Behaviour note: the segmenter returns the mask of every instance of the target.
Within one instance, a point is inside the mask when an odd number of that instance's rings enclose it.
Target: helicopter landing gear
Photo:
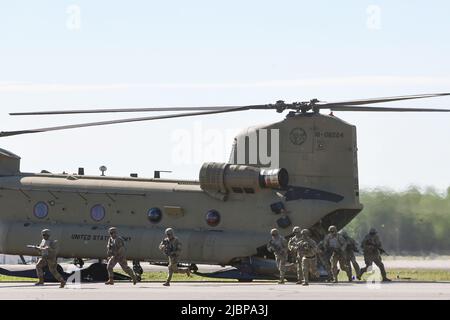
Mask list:
[[[189,270],[192,271],[194,273],[196,273],[198,270],[198,266],[196,264],[192,263],[191,265],[190,263]]]
[[[83,269],[84,263],[84,262],[82,258],[75,258],[74,257],[73,264],[81,269],[82,267]]]
[[[142,277],[143,271],[143,269],[140,264],[140,261],[136,260],[134,260],[132,261],[133,265],[133,270],[135,274],[138,281],[140,282]]]

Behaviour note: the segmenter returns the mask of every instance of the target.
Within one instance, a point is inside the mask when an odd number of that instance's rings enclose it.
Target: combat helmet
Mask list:
[[[310,236],[310,231],[308,229],[304,229],[302,230],[301,231],[301,235],[304,236]]]
[[[113,232],[117,232],[117,228],[115,227],[110,227],[108,230],[109,233]]]
[[[328,232],[337,232],[337,230],[336,226],[332,225],[328,228]]]

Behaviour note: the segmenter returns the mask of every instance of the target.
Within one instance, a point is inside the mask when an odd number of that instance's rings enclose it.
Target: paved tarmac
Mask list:
[[[0,287],[0,299],[31,299],[35,300],[46,299],[63,299],[109,300],[113,299],[148,300],[216,300],[220,299],[227,300],[280,300],[313,299],[443,299],[450,300],[450,282],[435,283],[431,282],[397,282],[369,285],[365,282],[332,284],[322,283],[314,283],[307,287],[291,283],[280,285],[270,282],[237,283],[199,282],[174,282],[171,287],[164,287],[160,282],[151,282],[139,283],[135,286],[127,282],[117,283],[113,286],[106,286],[102,283],[90,284],[82,284],[81,287],[59,289],[57,284],[47,284],[43,286],[36,287],[30,282],[23,283],[1,282]]]

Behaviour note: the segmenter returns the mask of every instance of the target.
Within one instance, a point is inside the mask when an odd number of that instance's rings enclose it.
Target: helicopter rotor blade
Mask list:
[[[428,98],[434,97],[447,96],[449,97],[450,93],[437,93],[435,94],[424,94],[416,95],[396,96],[392,97],[376,98],[356,100],[345,101],[331,102],[317,102],[316,107],[325,108],[328,106],[333,106],[346,105],[344,106],[357,105],[370,104],[379,103],[392,102],[397,101]]]
[[[199,112],[189,113],[174,114],[157,116],[122,119],[106,121],[94,122],[60,126],[43,128],[25,130],[13,131],[4,131],[0,132],[0,137],[14,136],[16,135],[36,133],[52,131],[71,129],[115,124],[146,121],[174,118],[186,117],[215,114],[249,110],[250,109],[248,106],[229,108],[219,110],[212,110]]]
[[[78,114],[88,114],[107,113],[150,112],[173,111],[219,111],[234,108],[262,109],[270,109],[270,104],[268,105],[259,105],[237,106],[215,106],[193,107],[165,107],[143,108],[127,108],[105,109],[96,109],[88,110],[90,109],[60,110],[49,111],[27,112],[19,112],[9,113],[9,115],[14,116],[42,115],[55,115]]]
[[[50,111],[28,112],[19,112],[9,113],[9,115],[14,116],[39,115],[54,115],[77,114],[86,114],[109,113],[148,112],[174,111],[196,111],[217,110],[221,110],[228,109],[234,107],[158,107],[154,108],[129,108],[107,109],[97,109],[87,110],[89,109],[81,110],[58,110]]]
[[[357,111],[362,112],[360,111],[377,112],[450,112],[450,109],[441,109],[419,108],[403,108],[381,107],[365,106],[343,105],[336,106],[320,107],[320,109],[329,109],[333,111]]]

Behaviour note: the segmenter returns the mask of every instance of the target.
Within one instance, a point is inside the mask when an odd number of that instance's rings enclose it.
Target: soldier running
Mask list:
[[[288,247],[289,251],[294,252],[295,252],[296,261],[297,273],[297,284],[302,284],[303,279],[302,258],[301,253],[299,249],[299,244],[301,240],[301,231],[300,227],[296,226],[293,228],[293,232],[294,236],[290,239],[288,243]]]
[[[288,251],[288,244],[285,238],[279,235],[278,229],[271,229],[271,235],[272,237],[267,246],[267,251],[274,253],[276,261],[277,267],[279,271],[280,280],[279,280],[278,284],[285,284],[285,267],[287,259]]]
[[[382,247],[382,245],[377,233],[376,229],[371,228],[368,235],[366,235],[361,244],[362,248],[363,248],[364,258],[366,266],[360,270],[360,272],[358,275],[358,279],[361,279],[362,274],[366,272],[369,267],[374,263],[380,269],[382,277],[382,281],[387,282],[392,281],[387,278],[386,272],[380,253],[386,253]]]
[[[189,278],[190,272],[189,268],[185,269],[178,269],[178,258],[181,251],[182,244],[176,236],[175,238],[174,232],[172,228],[166,228],[165,233],[166,237],[160,242],[159,248],[168,258],[169,262],[168,267],[168,277],[166,281],[163,285],[166,286],[170,286],[170,282],[174,273],[181,273],[186,274]]]
[[[299,246],[302,258],[302,267],[304,278],[303,286],[309,286],[309,276],[311,273],[314,277],[318,278],[319,274],[317,270],[317,256],[318,250],[316,242],[310,237],[310,231],[307,229],[303,229],[301,232],[301,240]]]
[[[337,283],[338,281],[338,272],[337,263],[339,262],[340,267],[346,272],[348,277],[349,281],[353,281],[346,261],[346,257],[345,253],[346,249],[346,242],[342,235],[338,234],[336,226],[333,225],[328,228],[329,234],[325,235],[324,242],[324,246],[326,250],[330,250],[332,252],[331,261],[331,265],[333,276],[334,282]]]
[[[64,288],[66,282],[59,272],[57,270],[57,255],[58,247],[57,240],[50,240],[50,229],[45,229],[41,231],[41,233],[43,238],[39,246],[32,246],[39,251],[41,256],[38,261],[36,265],[36,271],[38,279],[38,282],[35,283],[35,285],[44,285],[44,275],[43,268],[47,265],[49,270],[56,280],[60,282],[60,288]]]
[[[331,255],[330,250],[325,249],[324,240],[320,241],[317,247],[318,249],[318,254],[319,260],[324,267],[326,271],[328,276],[326,281],[329,282],[333,281],[333,276],[332,274],[330,261]]]
[[[359,252],[358,246],[356,241],[348,235],[346,231],[340,231],[341,235],[343,236],[347,243],[346,250],[346,255],[347,263],[351,276],[352,274],[352,264],[356,274],[358,276],[360,273],[360,268],[358,262],[356,261],[355,252]]]
[[[131,277],[134,285],[136,284],[136,277],[132,269],[128,266],[125,253],[125,240],[121,237],[117,235],[117,228],[111,227],[109,230],[110,237],[107,244],[107,253],[108,259],[107,268],[109,280],[104,285],[114,285],[114,266],[118,263],[124,271]]]

